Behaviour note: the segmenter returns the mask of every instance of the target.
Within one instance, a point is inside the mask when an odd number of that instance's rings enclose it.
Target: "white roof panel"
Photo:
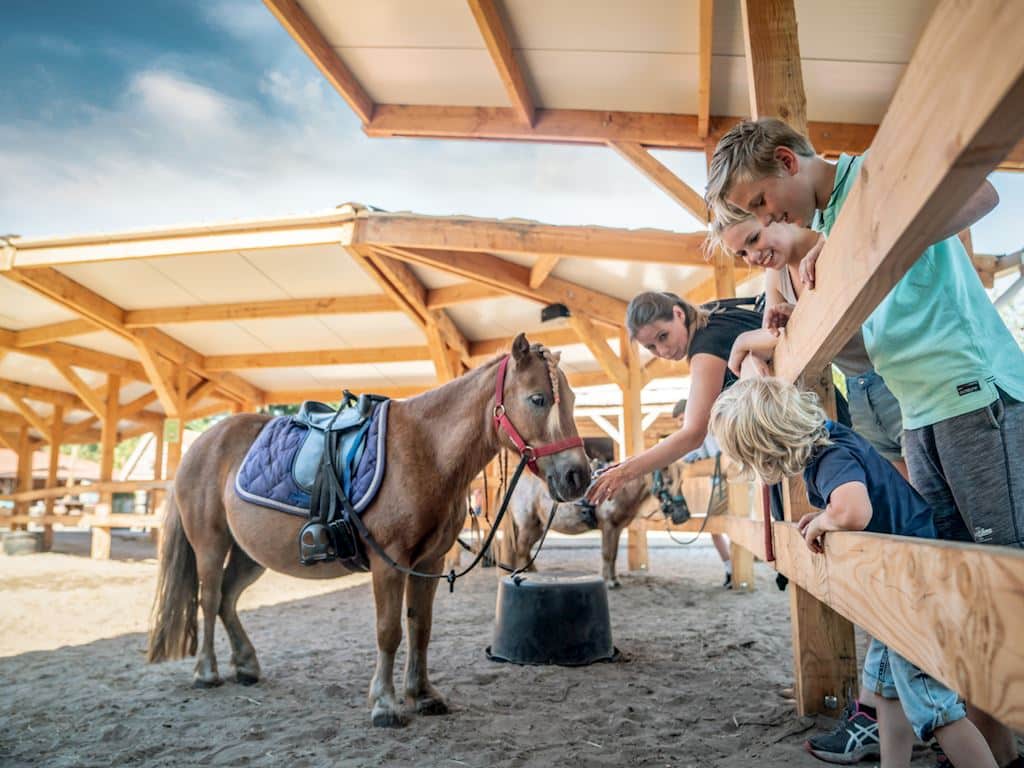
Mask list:
[[[331,245],[311,245],[300,247],[274,248],[242,252],[244,258],[293,298],[314,298],[324,296],[336,296],[374,294],[381,293],[380,287],[362,268],[357,266],[341,246]]]
[[[0,327],[10,330],[20,330],[76,319],[77,315],[38,294],[34,291],[6,279],[0,279]]]
[[[319,316],[318,320],[332,331],[344,343],[339,346],[361,347],[400,346],[426,344],[426,338],[417,325],[404,313],[396,312],[372,313],[360,315],[341,315]]]

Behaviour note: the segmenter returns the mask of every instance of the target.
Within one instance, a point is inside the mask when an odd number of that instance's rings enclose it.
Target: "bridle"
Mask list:
[[[663,469],[658,469],[653,472],[653,481],[650,493],[659,500],[662,512],[666,517],[675,521],[677,517],[682,516],[684,520],[690,517],[689,507],[683,494],[672,494],[665,481]]]
[[[538,447],[534,447],[526,443],[508,417],[504,403],[504,386],[505,376],[510,356],[506,354],[499,363],[496,381],[495,403],[493,415],[495,427],[498,432],[504,431],[532,472],[539,477],[540,475],[536,459],[579,447],[583,448],[583,441],[579,436],[567,438]],[[559,405],[556,397],[552,407]]]

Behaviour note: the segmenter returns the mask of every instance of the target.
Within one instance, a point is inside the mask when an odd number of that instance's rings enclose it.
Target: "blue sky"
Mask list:
[[[27,236],[82,233],[317,211],[348,201],[422,213],[534,218],[549,222],[695,230],[697,223],[616,154],[604,148],[451,141],[369,139],[362,134],[356,117],[258,0],[88,0],[4,0],[0,16],[5,32],[0,64],[0,233]],[[1003,201],[998,210],[975,228],[975,245],[978,252],[1003,253],[1024,246],[1024,234],[1018,224],[1024,199],[1024,174],[992,174]],[[659,152],[658,157],[698,190],[704,187],[704,157],[699,153]]]

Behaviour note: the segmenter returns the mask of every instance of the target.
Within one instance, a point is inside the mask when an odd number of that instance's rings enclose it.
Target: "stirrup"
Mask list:
[[[327,527],[318,521],[311,521],[306,523],[300,531],[299,537],[300,563],[306,566],[310,566],[320,562],[328,562],[336,559],[336,553],[331,535]]]

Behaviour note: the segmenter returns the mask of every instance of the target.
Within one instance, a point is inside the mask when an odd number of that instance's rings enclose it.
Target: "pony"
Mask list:
[[[511,351],[429,392],[391,403],[386,441],[387,467],[376,499],[362,512],[362,521],[382,552],[401,567],[431,574],[438,572],[466,517],[465,497],[471,481],[503,447],[518,451],[556,499],[569,500],[580,497],[590,482],[590,468],[573,420],[574,397],[556,354],[518,334]],[[216,619],[219,615],[230,640],[232,668],[239,684],[256,684],[261,674],[254,646],[245,632],[236,609],[238,596],[268,568],[300,578],[336,578],[350,573],[336,561],[302,566],[298,556],[298,536],[305,519],[248,503],[237,496],[233,480],[248,449],[271,416],[241,413],[219,422],[197,439],[182,461],[169,497],[163,527],[159,572],[149,635],[148,660],[153,662],[197,654],[198,609],[202,608],[202,636],[192,679],[197,688],[222,684],[213,645]],[[437,578],[409,575],[382,558],[375,547],[366,547],[376,611],[377,661],[369,691],[372,724],[376,726],[401,726],[408,721],[408,710],[395,694],[393,671],[395,655],[402,638],[403,597],[406,606],[408,652],[404,678],[405,699],[419,715],[447,714],[446,698],[428,681],[427,659]]]
[[[608,588],[615,589],[621,585],[616,572],[616,562],[621,532],[642,512],[649,516],[659,511],[661,502],[655,495],[651,477],[645,476],[628,482],[610,499],[591,509],[574,503],[557,503],[550,528],[562,534],[579,534],[598,527],[602,532],[602,576]],[[523,567],[529,561],[531,550],[547,525],[554,501],[544,484],[533,478],[523,477],[512,495],[509,511],[516,526],[513,539],[514,567]],[[662,470],[664,486],[676,498],[680,497],[684,471],[682,462],[677,462]]]

